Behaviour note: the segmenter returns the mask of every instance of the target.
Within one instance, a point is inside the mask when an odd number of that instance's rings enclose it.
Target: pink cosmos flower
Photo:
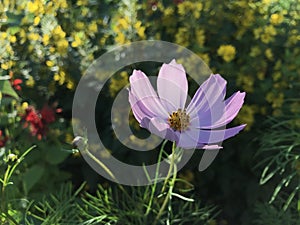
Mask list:
[[[243,104],[245,95],[245,92],[235,92],[232,96],[225,100],[226,88],[226,81],[218,74],[212,75],[201,85],[186,108],[188,89],[188,84],[185,70],[181,64],[177,64],[174,59],[168,64],[163,64],[159,72],[157,83],[157,93],[153,88],[147,76],[141,70],[134,70],[130,78],[129,101],[134,115],[141,127],[148,129],[150,132],[170,141],[175,141],[177,146],[186,149],[198,148],[207,149],[215,149],[222,148],[220,145],[222,141],[235,135],[241,131],[246,125],[242,125],[227,129],[224,127],[235,118]]]

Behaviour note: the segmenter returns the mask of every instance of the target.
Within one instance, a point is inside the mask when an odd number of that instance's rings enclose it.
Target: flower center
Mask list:
[[[173,112],[170,115],[168,119],[169,124],[172,129],[176,131],[182,132],[182,131],[186,130],[190,123],[190,117],[186,112],[186,110],[178,109],[177,111]]]

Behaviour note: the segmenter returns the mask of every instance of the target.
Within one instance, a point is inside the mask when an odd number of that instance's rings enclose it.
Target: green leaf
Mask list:
[[[40,165],[34,165],[26,171],[23,175],[23,185],[25,193],[28,194],[29,192],[36,183],[41,179],[43,174],[44,174],[45,169],[44,166]]]
[[[7,18],[7,20],[2,22],[3,24],[8,25],[20,25],[20,21],[22,20],[23,16],[23,15],[18,14],[11,12],[7,11],[9,12],[6,12]]]
[[[14,35],[19,32],[21,28],[17,26],[11,26],[13,27],[9,27],[7,30],[7,32],[8,32],[12,35]]]
[[[43,34],[47,34],[51,33],[52,30],[58,25],[57,21],[55,17],[51,15],[46,15],[42,17],[41,22],[41,29],[43,33]]]
[[[6,95],[8,95],[17,99],[19,99],[19,96],[18,95],[12,87],[9,81],[7,80],[0,80],[0,92],[1,92]]]

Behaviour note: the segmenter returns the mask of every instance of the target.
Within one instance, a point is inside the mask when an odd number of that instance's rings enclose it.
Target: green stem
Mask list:
[[[6,203],[5,194],[5,189],[8,183],[8,178],[9,172],[11,168],[11,167],[9,164],[5,172],[3,179],[2,187],[1,192],[1,211],[5,213],[6,212],[5,201]]]
[[[172,153],[170,165],[168,173],[162,189],[162,193],[164,191],[166,187],[166,183],[169,182],[169,189],[162,205],[157,215],[153,224],[154,225],[156,225],[163,213],[169,201],[171,202],[173,189],[176,181],[177,171],[177,167],[175,161],[175,152],[176,146],[174,142],[172,148]],[[173,176],[171,180],[169,180],[172,172],[173,172]]]
[[[26,150],[17,161],[13,166],[12,166],[8,164],[8,166],[5,172],[3,179],[1,193],[1,210],[6,217],[7,218],[13,222],[13,223],[18,224],[14,219],[14,218],[10,216],[7,212],[7,208],[5,204],[6,203],[5,190],[10,181],[10,179],[13,173],[19,164],[23,161],[25,157],[32,149],[36,147],[37,146],[32,146],[32,147]]]
[[[171,175],[172,170],[173,170],[175,159],[175,152],[176,146],[174,141],[172,147],[172,152],[170,166],[168,172],[168,173],[164,182],[163,187],[161,191],[163,193],[166,187],[166,185]]]
[[[8,180],[9,182],[10,178],[18,165],[23,161],[25,157],[30,151],[36,147],[36,145],[33,145],[33,146],[26,150],[17,161],[13,166],[9,172],[8,176]]]
[[[150,212],[151,208],[154,198],[156,188],[157,184],[157,179],[159,175],[159,170],[160,164],[162,157],[163,151],[164,153],[164,148],[166,144],[168,141],[169,140],[165,140],[162,145],[160,151],[158,158],[158,162],[159,162],[157,167],[156,170],[155,179],[154,183],[152,187],[152,190],[149,202],[147,206],[147,209],[145,215],[146,217]]]

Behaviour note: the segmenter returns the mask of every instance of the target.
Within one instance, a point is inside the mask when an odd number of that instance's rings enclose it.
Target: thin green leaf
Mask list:
[[[10,83],[8,80],[0,80],[0,92],[1,92],[6,95],[13,97],[16,99],[19,99],[19,97],[17,93],[15,92]]]

